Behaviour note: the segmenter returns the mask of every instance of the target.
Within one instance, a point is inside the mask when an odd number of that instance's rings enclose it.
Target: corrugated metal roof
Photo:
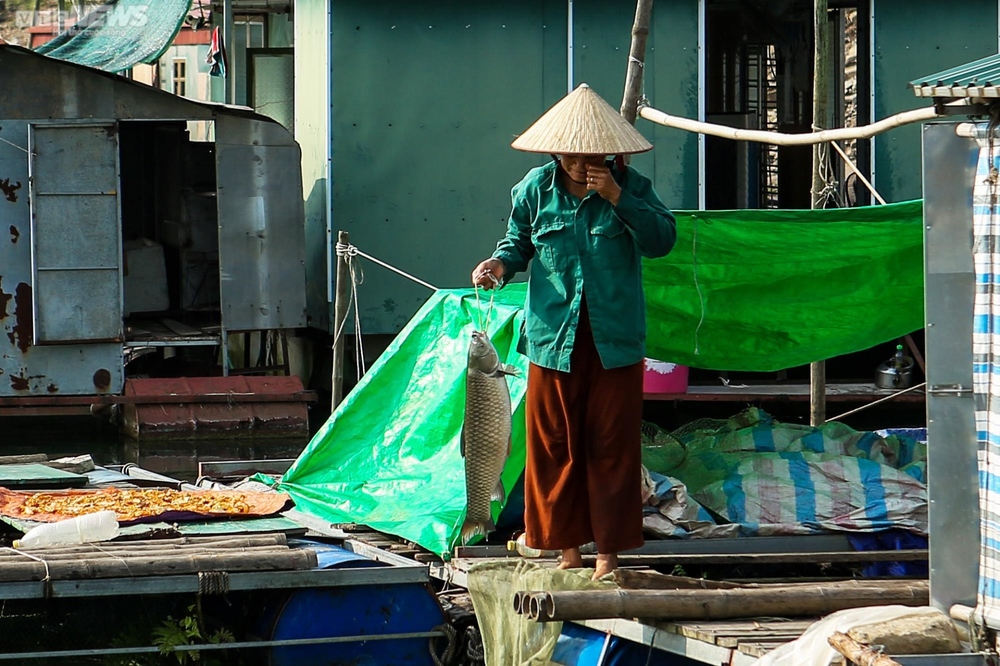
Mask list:
[[[917,97],[986,98],[1000,98],[1000,53],[914,80],[909,83]]]

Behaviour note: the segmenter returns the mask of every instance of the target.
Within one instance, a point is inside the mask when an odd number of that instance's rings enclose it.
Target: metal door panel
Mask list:
[[[35,229],[37,236],[35,244],[35,260],[38,265],[49,267],[96,267],[117,270],[120,255],[117,250],[118,229],[95,221],[117,219],[117,197],[105,196],[75,195],[71,196],[43,196],[38,198],[35,210]]]
[[[976,278],[973,257],[973,204],[972,191],[978,155],[976,141],[956,136],[955,123],[929,123],[923,126],[923,176],[925,236],[925,299],[927,367],[928,483],[930,547],[930,603],[946,612],[955,603],[975,605],[979,575],[979,539],[980,521],[977,456],[976,407],[973,392],[973,328]]]
[[[220,263],[220,286],[224,327],[227,331],[298,328],[306,325],[303,210],[301,183],[300,150],[291,141],[290,135],[277,124],[222,117],[217,123],[217,166]],[[286,140],[292,145],[272,145]]]
[[[34,290],[34,344],[39,345],[122,340],[122,302],[120,204],[117,191],[119,179],[117,124],[113,123],[91,124],[36,124],[29,127],[29,170],[31,212],[32,267]]]
[[[63,193],[116,193],[118,180],[116,127],[113,123],[108,125],[56,126],[33,125],[32,141],[34,153],[33,175],[39,194]]]

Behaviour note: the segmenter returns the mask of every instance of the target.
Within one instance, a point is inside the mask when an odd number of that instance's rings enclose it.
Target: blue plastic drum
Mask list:
[[[428,638],[364,640],[369,635],[430,632],[445,622],[444,613],[435,595],[426,585],[418,583],[394,583],[299,590],[291,593],[283,605],[265,612],[261,634],[269,640],[280,640],[331,637],[359,637],[349,642],[271,648],[268,661],[272,666],[337,665],[366,666],[433,666]],[[311,548],[318,551],[320,568],[355,569],[367,579],[377,578],[379,569],[386,565],[333,546],[310,543]]]

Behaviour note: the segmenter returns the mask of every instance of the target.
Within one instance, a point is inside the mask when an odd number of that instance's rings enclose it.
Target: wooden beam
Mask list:
[[[641,95],[645,57],[653,0],[638,0],[631,36],[631,44],[627,66],[625,86],[620,113],[629,123],[634,125],[637,115],[638,102]]]
[[[862,645],[845,634],[840,632],[834,632],[828,639],[829,644],[852,663],[858,666],[901,666],[898,662],[874,650],[868,646]]]
[[[540,592],[526,592],[529,598],[529,618],[539,621],[569,621],[612,618],[674,619],[691,619],[714,620],[760,617],[815,617],[850,608],[896,604],[911,606],[923,606],[929,602],[929,584],[925,581],[917,581],[904,585],[873,582],[852,587],[816,585],[796,586],[773,585],[750,589],[684,590],[599,590]]]

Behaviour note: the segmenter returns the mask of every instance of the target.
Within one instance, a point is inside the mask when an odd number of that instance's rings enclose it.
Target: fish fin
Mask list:
[[[509,365],[500,364],[499,368],[499,372],[505,375],[515,376],[520,376],[520,372],[515,366]]]
[[[502,483],[502,479],[498,479],[497,483],[491,495],[491,501],[496,501],[502,504],[506,501],[506,492]]]
[[[501,363],[497,365],[496,369],[489,373],[489,376],[493,378],[509,376],[520,376],[520,371],[513,366],[507,365]]]
[[[473,539],[478,536],[484,536],[494,529],[492,521],[471,521],[467,519],[463,524],[460,535],[460,541],[462,545],[467,545]]]

